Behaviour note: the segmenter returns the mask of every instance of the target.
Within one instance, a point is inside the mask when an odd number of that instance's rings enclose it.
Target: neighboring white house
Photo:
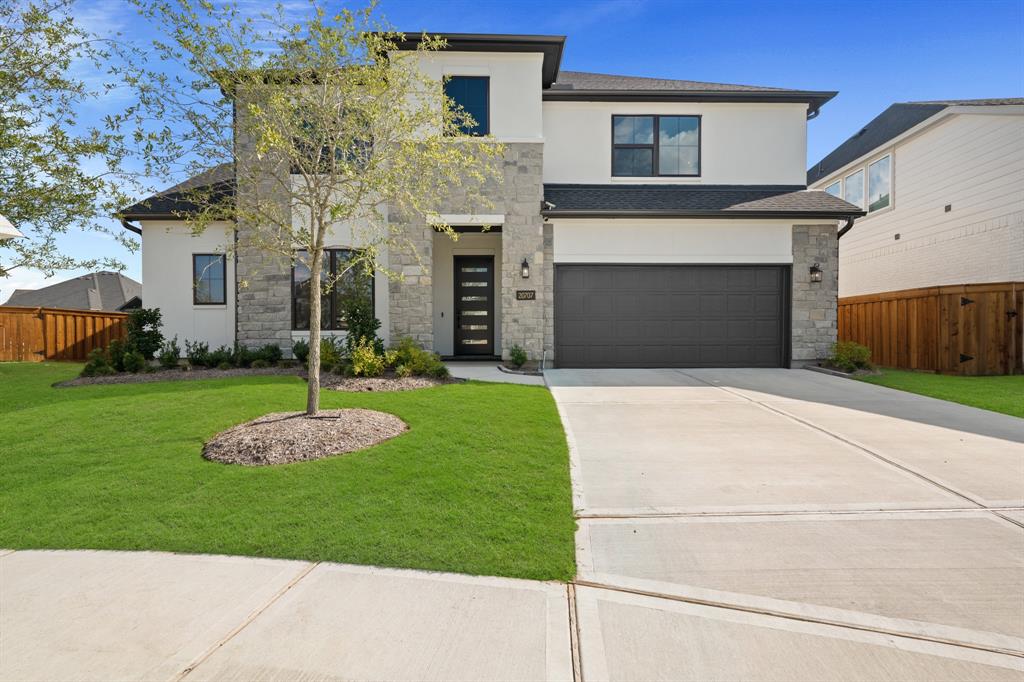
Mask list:
[[[896,103],[807,171],[807,183],[811,189],[822,189],[869,211],[840,242],[840,297],[932,286],[1024,280],[1024,98]]]
[[[511,345],[520,345],[534,358],[573,367],[708,366],[789,366],[824,356],[836,336],[837,232],[864,211],[822,191],[805,189],[806,125],[836,93],[561,71],[560,64],[565,37],[449,34],[445,51],[423,57],[422,67],[480,122],[477,131],[505,143],[504,182],[489,189],[494,215],[465,217],[438,205],[437,212],[461,233],[458,243],[435,231],[426,218],[406,228],[430,267],[424,271],[403,253],[388,254],[389,265],[404,274],[398,282],[377,275],[374,289],[375,308],[386,342],[409,336],[447,357],[506,357]],[[246,250],[244,229],[227,223],[193,237],[179,216],[189,208],[179,185],[124,210],[121,217],[142,236],[144,301],[162,310],[167,333],[211,343],[278,344],[287,350],[307,333],[304,269],[270,263],[262,254]],[[360,246],[355,231],[339,224],[330,241],[335,259]],[[232,167],[224,166],[187,182],[235,189]],[[344,320],[331,313],[325,316],[326,333],[345,334]],[[237,239],[231,261],[216,256]],[[416,47],[413,37],[402,48]]]

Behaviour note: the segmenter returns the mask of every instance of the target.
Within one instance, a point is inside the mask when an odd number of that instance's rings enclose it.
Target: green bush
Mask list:
[[[853,341],[843,341],[833,344],[831,353],[828,359],[829,364],[846,372],[852,372],[858,369],[871,369],[872,365],[870,361],[871,355],[870,349]]]
[[[438,358],[437,361],[426,368],[422,375],[438,379],[448,378],[450,376],[450,372],[447,366]]]
[[[148,369],[148,364],[147,360],[141,352],[137,350],[129,350],[124,355],[123,359],[124,371],[132,373],[137,373],[142,372]]]
[[[107,349],[107,356],[110,366],[116,371],[124,371],[124,355],[128,349],[124,340],[118,339],[114,339],[110,343]]]
[[[249,367],[253,361],[259,357],[258,353],[244,346],[240,345],[236,342],[232,351],[232,357],[230,361],[234,366],[240,368]]]
[[[336,366],[340,364],[345,353],[342,345],[333,337],[322,337],[320,343],[320,366],[322,371],[328,372]]]
[[[112,367],[108,361],[107,355],[102,348],[96,348],[88,353],[88,360],[79,376],[85,377],[100,376],[115,374],[116,370]]]
[[[233,365],[234,354],[232,349],[230,349],[226,346],[223,345],[215,350],[210,352],[208,358],[209,365],[207,366],[222,369],[221,365],[225,364],[229,365],[229,367]]]
[[[351,359],[352,371],[355,376],[372,377],[377,377],[382,375],[390,360],[394,359],[394,352],[379,353],[372,341],[364,337],[351,351]]]
[[[164,341],[158,356],[158,360],[161,367],[165,369],[174,369],[178,367],[181,354],[180,348],[177,341],[177,335],[173,339]]]
[[[157,308],[140,308],[131,311],[127,321],[127,346],[143,355],[144,359],[151,360],[160,349],[164,340],[160,331],[161,325],[161,311]]]
[[[307,362],[309,351],[309,345],[307,341],[303,340],[298,340],[293,343],[292,350],[294,358],[300,363],[303,363]]]
[[[186,353],[186,357],[190,365],[200,367],[206,367],[211,366],[209,346],[206,342],[198,342],[193,343],[186,340],[185,343]]]
[[[253,360],[250,366],[254,369],[262,369],[270,367],[270,363],[268,363],[264,358],[258,358]]]
[[[255,351],[257,358],[264,361],[269,365],[274,365],[281,361],[283,357],[283,353],[280,347],[276,344],[266,344]]]
[[[509,349],[509,358],[512,365],[516,368],[522,367],[528,361],[528,356],[525,350],[520,346],[516,344]]]
[[[377,332],[381,325],[380,320],[375,317],[372,296],[372,287],[366,286],[368,275],[360,275],[350,284],[344,288],[339,299],[341,316],[345,320],[347,327],[347,335],[344,343],[346,355],[350,355],[363,339],[367,339],[378,354],[383,354],[384,350],[383,341],[378,337]]]
[[[233,369],[233,365],[227,361],[222,361],[217,364],[216,368],[219,370],[225,371]]]
[[[402,378],[412,376],[412,370],[408,366],[403,364],[399,364],[394,369],[396,376]]]
[[[403,337],[392,351],[393,355],[392,363],[396,368],[400,366],[411,375],[436,377],[441,378],[448,376],[448,370],[437,354],[423,349],[410,337]]]

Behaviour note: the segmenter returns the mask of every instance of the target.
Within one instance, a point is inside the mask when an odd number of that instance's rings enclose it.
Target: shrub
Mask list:
[[[280,347],[276,344],[266,344],[255,351],[257,358],[264,361],[269,365],[273,365],[281,361],[283,357],[283,353]]]
[[[193,344],[187,340],[185,341],[186,355],[189,365],[203,367],[211,366],[209,348],[207,343],[198,341]]]
[[[300,363],[304,363],[307,361],[309,353],[309,345],[307,341],[303,340],[298,340],[293,343],[292,350],[294,358]]]
[[[157,308],[140,308],[131,311],[127,321],[127,346],[143,355],[144,359],[152,359],[160,349],[164,340],[160,331],[161,325],[161,311]]]
[[[221,365],[226,364],[231,366],[234,356],[233,350],[223,345],[215,350],[210,352],[208,357],[209,367],[214,367],[222,369]]]
[[[232,352],[232,356],[230,362],[236,367],[249,367],[253,361],[259,357],[256,351],[251,350],[244,346],[235,343]]]
[[[341,362],[344,354],[345,355],[343,347],[334,337],[322,337],[320,343],[320,365],[322,371],[329,371]]]
[[[412,370],[408,366],[403,364],[400,364],[395,367],[395,373],[397,377],[403,378],[407,377],[412,376]]]
[[[396,374],[398,374],[397,367],[401,366],[409,373],[403,376],[413,375],[437,377],[442,378],[448,376],[448,370],[437,354],[423,349],[410,337],[403,337],[392,352],[393,356],[392,364],[396,366]]]
[[[378,352],[373,342],[364,337],[356,344],[351,353],[351,359],[352,371],[355,376],[377,377],[383,374],[389,360],[394,358],[394,352],[384,353]]]
[[[231,363],[227,361],[222,361],[217,364],[216,369],[224,371],[234,369]]]
[[[527,362],[528,356],[525,350],[520,346],[516,344],[509,349],[509,357],[510,361],[515,368],[520,368]]]
[[[161,348],[158,358],[159,364],[165,369],[174,369],[178,367],[181,354],[180,348],[177,341],[177,335],[173,339],[164,341]]]
[[[261,369],[270,367],[270,363],[268,363],[264,358],[258,358],[253,360],[250,366],[254,369]]]
[[[88,360],[79,376],[87,377],[108,375],[115,374],[116,370],[112,367],[108,361],[107,355],[102,348],[96,348],[88,353]]]
[[[110,343],[107,349],[107,356],[111,368],[117,371],[124,371],[124,362],[123,364],[124,355],[128,349],[125,342],[120,339],[113,339]]]
[[[373,303],[370,288],[353,284],[343,291],[340,300],[341,315],[347,324],[347,336],[345,340],[345,347],[346,355],[350,355],[363,339],[367,340],[379,355],[384,353],[383,341],[376,334],[382,323],[374,316]]]
[[[124,371],[132,373],[138,373],[148,369],[148,364],[147,360],[141,352],[137,350],[129,350],[124,355],[123,359]]]
[[[847,372],[852,372],[858,369],[868,369],[872,367],[870,360],[871,354],[870,349],[853,341],[842,341],[833,344],[831,354],[828,359],[829,364]]]
[[[438,358],[437,361],[429,366],[423,373],[423,376],[426,376],[438,379],[448,378],[450,376],[450,372],[447,366]]]

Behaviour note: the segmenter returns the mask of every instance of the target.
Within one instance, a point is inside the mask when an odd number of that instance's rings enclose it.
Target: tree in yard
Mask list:
[[[295,22],[282,11],[256,18],[243,16],[233,5],[214,5],[203,0],[180,0],[176,3],[139,0],[142,13],[169,33],[170,39],[153,44],[160,63],[150,68],[141,55],[131,81],[139,91],[139,103],[122,116],[119,124],[132,127],[153,175],[171,172],[180,159],[187,159],[190,173],[233,162],[236,187],[233,195],[208,186],[190,190],[188,220],[194,232],[204,231],[215,221],[233,221],[246,250],[257,249],[308,271],[309,344],[307,414],[318,411],[322,296],[342,280],[346,288],[381,271],[394,279],[402,275],[387,266],[387,252],[417,253],[400,222],[437,219],[442,204],[451,213],[480,213],[489,204],[482,191],[487,182],[500,179],[501,146],[490,139],[457,135],[472,119],[444,96],[441,84],[420,70],[421,58],[445,45],[425,35],[416,50],[400,51],[397,43],[404,38],[374,19],[374,7],[328,13],[314,1],[307,17]],[[343,229],[357,248],[346,261],[324,269],[325,246],[335,229]],[[188,75],[176,76],[165,67],[169,63],[184,64]],[[451,227],[438,223],[435,228],[457,239]]]
[[[58,237],[74,228],[104,232],[133,250],[133,241],[94,222],[99,217],[107,217],[125,198],[118,191],[119,173],[125,150],[120,137],[112,130],[80,125],[76,113],[83,104],[97,100],[116,86],[115,75],[105,66],[108,55],[105,41],[86,31],[74,21],[71,0],[0,1],[0,213],[25,236],[0,241],[0,279],[16,268],[35,268],[49,275],[60,269],[106,267],[119,270],[121,266],[114,258],[81,259],[60,251]]]

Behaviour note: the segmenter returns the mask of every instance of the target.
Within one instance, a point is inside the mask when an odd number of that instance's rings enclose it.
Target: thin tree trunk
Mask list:
[[[311,255],[310,270],[310,309],[308,371],[306,414],[311,416],[316,414],[319,408],[320,386],[320,372],[321,306],[322,290],[321,285],[322,257],[322,248],[316,248]]]

